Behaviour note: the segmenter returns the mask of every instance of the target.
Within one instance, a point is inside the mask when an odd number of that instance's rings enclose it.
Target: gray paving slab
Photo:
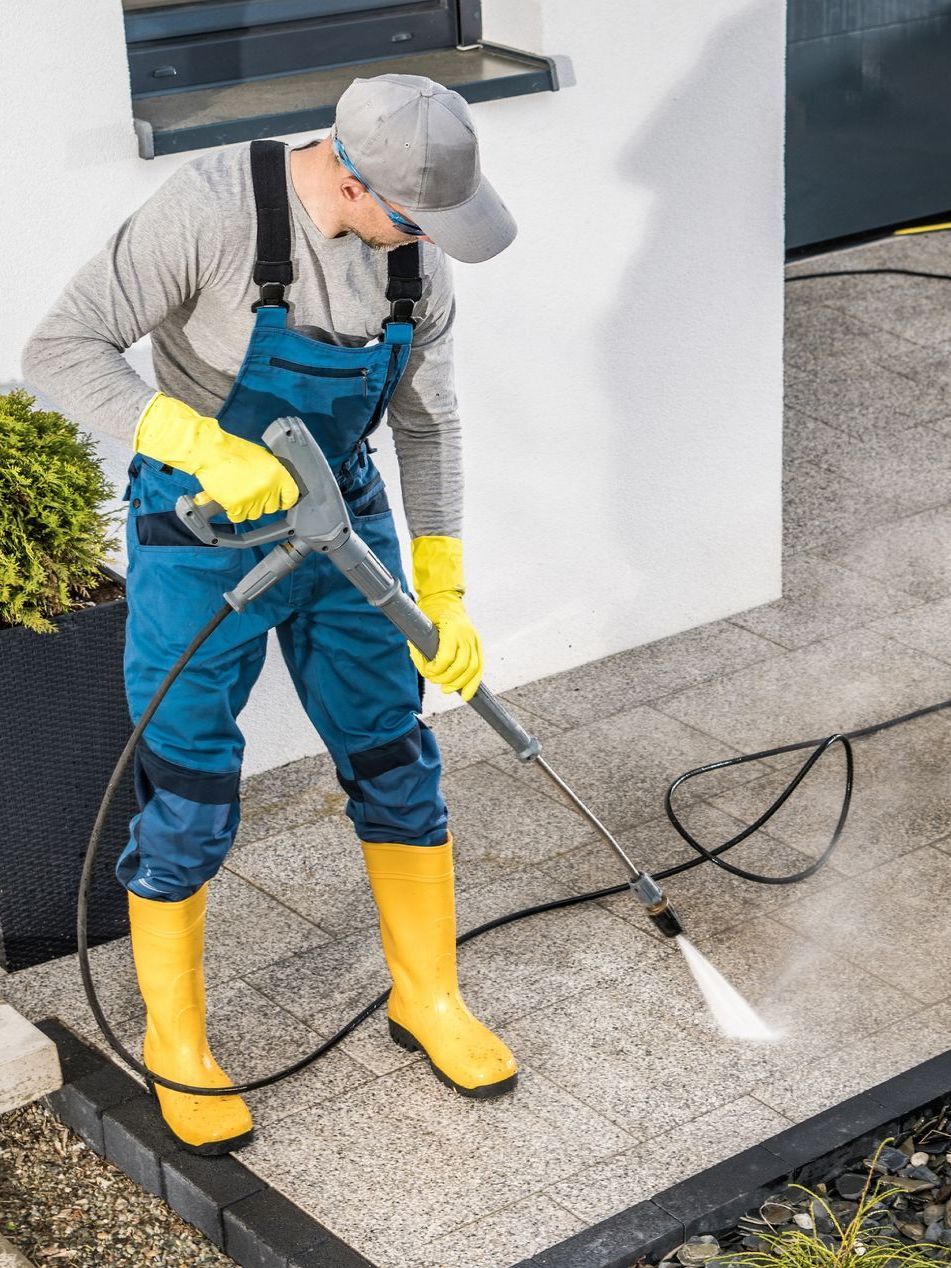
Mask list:
[[[786,433],[794,455],[835,473],[847,481],[867,489],[873,497],[897,500],[906,512],[947,504],[951,498],[951,439],[930,427],[917,423],[898,432],[881,433],[868,430],[846,438],[839,429],[791,411],[787,419]],[[946,403],[942,412],[949,412]]]
[[[639,930],[634,930],[608,913],[586,904],[569,910],[539,915],[493,930],[462,946],[458,953],[459,988],[469,1008],[488,1025],[504,1029],[509,1021],[620,969],[636,971],[669,957],[669,951]],[[380,949],[378,930],[363,931],[248,975],[256,989],[325,1037],[391,984]],[[484,888],[457,895],[457,934],[509,913],[568,895],[570,891],[552,878],[529,869]],[[404,1052],[386,1038],[381,1013],[344,1041],[344,1051],[379,1074],[423,1059]]]
[[[728,621],[718,621],[518,687],[504,694],[504,700],[523,704],[569,728],[579,723],[595,722],[651,701],[670,692],[777,654],[777,650],[769,641],[740,629]]]
[[[824,445],[838,443],[841,448],[846,443],[843,438],[846,434],[842,429],[814,417],[787,403],[784,409],[784,426],[783,435],[784,467],[790,462],[810,462],[824,468],[822,460]]]
[[[303,951],[269,965],[260,967],[247,966],[243,976],[254,988],[319,1034],[325,1036],[334,1032],[372,999],[391,985],[381,948],[378,929],[368,927],[320,946]]]
[[[923,345],[937,345],[951,340],[951,311],[947,303],[948,281],[898,276],[854,279],[835,279],[839,293],[829,295],[825,302],[884,330],[892,331],[905,338]],[[909,267],[922,269],[921,263]]]
[[[511,1268],[512,1264],[542,1251],[582,1230],[587,1224],[544,1193],[538,1193],[435,1239],[403,1263],[406,1268]]]
[[[847,822],[831,861],[836,871],[849,876],[861,875],[951,833],[951,803],[947,791],[947,774],[951,761],[951,728],[945,716],[933,715],[855,742],[853,795]],[[813,856],[826,846],[838,818],[844,787],[844,764],[841,752],[828,752],[768,824],[769,834]],[[785,774],[767,776],[712,798],[714,804],[746,823],[753,822],[781,792],[789,776]]]
[[[47,1036],[9,1004],[0,999],[0,1117],[62,1087],[62,1076],[56,1046]]]
[[[322,1044],[373,1000],[382,995],[384,1003],[339,1044],[339,1050],[371,1075],[385,1074],[419,1060],[419,1056],[405,1051],[390,1039],[386,1023],[385,1000],[391,981],[379,947],[378,930],[366,929],[347,939],[341,939],[343,945],[325,957],[297,960],[293,958],[282,964],[259,969],[249,966],[247,977],[255,979],[255,990],[282,1008],[285,1013],[302,1021]],[[351,974],[351,963],[356,963],[359,969]],[[299,991],[292,989],[295,978],[299,983]]]
[[[615,1214],[712,1165],[789,1127],[790,1118],[749,1096],[743,1096],[605,1160],[584,1168],[547,1189],[547,1194],[590,1226]]]
[[[241,785],[242,805],[245,813],[257,808],[272,809],[295,797],[302,796],[317,790],[329,792],[334,790],[341,791],[335,777],[333,762],[327,753],[319,753],[243,778]]]
[[[870,622],[869,628],[904,645],[926,653],[938,660],[951,663],[951,597],[922,605]]]
[[[948,996],[951,965],[951,939],[947,935],[947,914],[951,904],[951,856],[940,850],[925,845],[821,893],[800,897],[775,914],[775,918],[804,938],[841,956],[862,956],[870,971],[902,992],[906,999],[935,1004]]]
[[[831,862],[810,878],[791,886],[757,884],[730,874],[709,861],[662,882],[689,936],[697,937],[743,923],[754,915],[776,909],[806,893],[819,892],[845,877]],[[698,857],[664,817],[620,834],[621,844],[638,866],[656,876],[666,868]],[[769,876],[789,875],[806,870],[815,860],[816,852],[803,853],[762,830],[722,855],[724,861],[750,871]],[[603,846],[578,850],[542,865],[545,871],[576,892],[588,892],[625,881],[622,865]],[[748,824],[703,802],[690,805],[683,824],[699,843],[711,850],[740,833]],[[597,900],[599,905],[629,923],[661,938],[631,894],[626,891]]]
[[[315,825],[344,815],[347,796],[338,786],[336,791],[319,787],[281,802],[268,803],[263,801],[246,809],[243,802],[242,816],[231,853],[239,852],[249,844],[283,830]]]
[[[842,633],[788,653],[784,656],[668,697],[656,705],[657,710],[746,752],[863,727],[948,696],[948,665],[872,632],[860,630]]]
[[[478,888],[526,866],[563,853],[593,839],[594,831],[573,808],[552,800],[545,777],[540,771],[531,772],[538,777],[531,783],[517,778],[519,763],[514,754],[509,758],[500,755],[498,767],[483,762],[454,772],[444,779],[444,792],[450,811],[450,825],[453,832],[457,890]]]
[[[833,360],[823,365],[820,373],[790,365],[786,369],[784,391],[786,405],[839,427],[844,431],[862,433],[870,430],[900,430],[914,424],[919,419],[917,386],[914,380],[896,370],[869,360],[861,362],[861,374],[855,374],[854,365],[842,360]],[[933,409],[936,417],[942,413],[935,402]]]
[[[654,819],[663,808],[663,797],[669,783],[687,769],[735,755],[737,751],[701,729],[685,726],[654,708],[641,706],[603,721],[576,728],[551,741],[544,750],[546,760],[611,831]],[[768,770],[768,766],[752,763],[705,775],[702,794],[687,790],[686,801],[749,780]],[[551,796],[561,803],[563,794],[540,771],[521,766],[515,773],[520,780],[542,789],[550,784]]]
[[[742,1097],[769,1072],[764,1045],[724,1040],[708,1019],[685,967],[671,958],[664,971],[616,974],[611,982],[580,991],[511,1025],[509,1042],[527,1064],[642,1141]]]
[[[946,435],[951,435],[951,414],[943,417],[929,420],[928,425]],[[947,356],[951,361],[951,344],[942,352],[942,360]]]
[[[670,946],[656,941],[641,927],[633,927],[595,905],[588,903],[539,914],[485,933],[460,948],[459,965],[460,987],[470,1009],[488,1025],[502,1030],[507,1038],[512,1022],[579,990],[591,990],[619,976],[639,979],[651,971],[663,972],[673,957]],[[468,929],[516,909],[568,895],[570,891],[548,876],[528,874],[514,896],[503,883],[470,896],[480,900],[479,908],[460,920],[460,928]]]
[[[889,333],[883,363],[896,372],[906,376],[913,384],[916,422],[934,426],[950,413],[951,366],[947,344],[925,346]]]
[[[544,780],[539,771],[533,788],[505,771],[483,762],[457,769],[443,780],[443,789],[450,811],[457,892],[480,888],[530,863],[570,850],[592,836],[592,830],[572,809],[552,800],[538,785]],[[340,815],[263,838],[228,856],[227,868],[335,936],[377,924],[378,916],[366,876],[362,850],[348,818]],[[499,765],[513,771],[518,759],[501,754]]]
[[[350,821],[341,813],[264,836],[231,853],[226,862],[227,871],[239,882],[252,885],[272,896],[301,919],[325,932],[313,940],[315,945],[346,932],[374,924],[377,916],[366,875],[362,851]],[[272,956],[270,960],[277,961],[282,956]]]
[[[420,1247],[459,1226],[461,1214],[471,1221],[506,1208],[585,1163],[632,1145],[635,1139],[534,1070],[523,1067],[516,1095],[482,1103],[458,1096],[437,1081],[427,1067],[417,1064],[384,1076],[284,1121],[281,1132],[272,1132],[243,1151],[242,1158],[258,1175],[301,1202],[330,1228],[380,1262],[418,1264]]]
[[[205,935],[204,963],[206,973],[214,979],[225,981],[240,974],[249,961],[249,944],[253,946],[253,963],[260,964],[275,961],[293,952],[320,945],[328,941],[328,933],[262,889],[223,867],[209,883]]]
[[[872,494],[863,486],[847,480],[809,461],[791,459],[784,467],[783,496],[783,549],[786,556],[802,551],[838,547],[861,532],[898,521],[907,513],[898,500],[881,494]]]
[[[240,849],[245,843],[282,828],[311,822],[328,814],[342,812],[346,797],[336,778],[334,764],[327,753],[319,753],[243,779],[241,785],[241,819],[234,848]]]
[[[951,510],[945,507],[918,512],[886,525],[881,523],[858,532],[845,542],[828,542],[815,549],[820,557],[866,576],[870,576],[891,587],[902,590],[923,602],[933,601],[951,594]]]
[[[204,962],[205,983],[209,991],[233,980],[250,959],[261,966],[293,951],[328,941],[328,935],[222,870],[209,885]],[[48,1016],[56,1016],[103,1052],[113,1055],[97,1025],[86,1000],[76,953],[19,971],[4,977],[4,997],[33,1022]],[[118,1025],[128,1020],[133,1031],[141,1029],[145,1009],[136,982],[129,938],[123,938],[91,949],[89,955],[94,985],[107,1018]]]
[[[794,368],[815,375],[830,369],[840,374],[857,364],[886,361],[894,348],[896,337],[892,332],[886,332],[817,299],[815,281],[787,285],[785,297],[786,369]],[[843,286],[855,283],[846,281]]]
[[[859,273],[866,269],[893,268],[922,268],[921,255],[895,240],[886,252],[876,253],[876,244],[867,244],[861,249],[856,248],[839,250],[788,263],[785,269],[786,279],[800,278],[803,273],[823,272],[843,275],[786,282],[786,295],[804,298],[833,307],[856,320],[867,320],[851,310],[862,308],[863,297],[887,295],[895,284],[894,277],[886,273],[861,277],[849,277],[850,272]],[[795,339],[790,339],[784,349],[786,357],[795,355]]]
[[[738,614],[731,618],[733,622],[791,650],[847,630],[868,626],[886,634],[891,631],[877,624],[882,615],[918,609],[923,605],[903,592],[888,588],[872,579],[810,555],[792,554],[785,559],[783,569],[783,595],[781,599]],[[919,646],[918,650],[933,652],[931,648]],[[898,639],[912,646],[917,645],[906,639]]]
[[[34,1268],[32,1261],[28,1260],[20,1251],[4,1238],[0,1236],[0,1268]]]
[[[808,1065],[777,1070],[753,1090],[753,1096],[795,1122],[802,1121],[948,1050],[951,1027],[951,1002],[946,1001],[897,1018],[882,1030],[828,1054],[810,1060]]]
[[[786,316],[788,401],[813,409],[822,417],[857,439],[870,435],[893,436],[913,424],[931,423],[951,414],[951,366],[946,345],[926,346],[858,319],[846,311],[806,300],[801,286],[787,288]],[[884,374],[893,408],[859,408],[868,397],[868,388],[842,386],[865,381],[880,386]]]
[[[909,235],[892,235],[839,250],[827,252],[789,264],[786,271],[791,274],[822,270],[881,267],[893,267],[951,272],[951,241],[946,231]],[[810,284],[824,291],[836,284],[836,279],[826,279]]]

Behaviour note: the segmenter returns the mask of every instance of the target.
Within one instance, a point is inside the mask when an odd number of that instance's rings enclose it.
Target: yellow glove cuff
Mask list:
[[[412,540],[411,545],[414,588],[420,598],[443,591],[454,591],[461,597],[465,592],[462,553],[462,541],[458,538],[442,536],[422,536]]]
[[[182,401],[158,392],[147,405],[137,424],[132,447],[137,452],[192,474],[212,455],[220,442],[221,434],[217,420],[205,417]]]
[[[160,392],[156,392],[150,399],[141,413],[135,427],[132,446],[135,453],[142,452],[139,444],[142,426],[143,422],[151,407],[158,397],[164,395]]]

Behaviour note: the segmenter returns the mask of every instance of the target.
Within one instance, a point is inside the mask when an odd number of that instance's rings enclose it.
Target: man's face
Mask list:
[[[364,203],[361,211],[354,210],[353,222],[351,229],[364,243],[374,249],[388,251],[414,241],[433,242],[429,237],[402,233],[390,220],[383,209],[370,196],[366,196],[356,204]],[[387,203],[391,208],[408,219],[413,219],[405,209],[394,203]]]
[[[347,231],[352,232],[373,249],[388,251],[413,241],[432,241],[430,237],[405,233],[390,219],[385,209],[367,187],[348,170],[338,156],[335,167],[340,177],[339,194],[342,200]],[[381,199],[388,208],[412,222],[412,216],[401,205]]]

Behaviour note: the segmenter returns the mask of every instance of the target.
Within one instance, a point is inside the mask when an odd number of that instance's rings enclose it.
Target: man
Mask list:
[[[195,1087],[231,1086],[206,1043],[202,950],[207,887],[235,838],[243,738],[236,720],[263,665],[268,628],[275,629],[300,700],[331,754],[364,855],[393,984],[388,1003],[389,1033],[403,1047],[423,1050],[439,1078],[467,1096],[492,1097],[514,1088],[518,1070],[508,1047],[470,1014],[457,991],[452,854],[436,739],[420,720],[422,675],[469,700],[482,677],[482,647],[463,606],[460,430],[452,379],[453,290],[446,254],[469,263],[490,258],[512,242],[516,223],[481,172],[475,127],[463,98],[425,77],[388,74],[354,82],[341,97],[330,136],[293,150],[274,140],[218,149],[182,165],[74,277],[24,349],[24,376],[78,421],[131,441],[125,677],[131,717],[137,721],[166,672],[260,553],[202,546],[180,523],[173,508],[182,492],[221,504],[221,532],[243,532],[279,517],[299,496],[293,478],[259,440],[271,420],[284,414],[301,416],[331,462],[357,532],[405,584],[391,512],[367,439],[386,411],[397,449],[418,603],[439,628],[439,652],[429,663],[319,555],[216,630],[185,669],[147,727],[134,764],[139,809],[115,871],[128,893],[133,958],[147,1013],[143,1061],[154,1074]],[[169,1129],[186,1148],[208,1154],[228,1152],[251,1140],[251,1113],[238,1095],[194,1096],[151,1084]],[[120,353],[150,330],[158,393],[136,375]]]

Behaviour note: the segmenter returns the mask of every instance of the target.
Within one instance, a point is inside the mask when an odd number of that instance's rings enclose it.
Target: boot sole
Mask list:
[[[239,1149],[250,1143],[254,1135],[253,1127],[247,1132],[226,1140],[214,1141],[199,1145],[189,1143],[176,1134],[161,1114],[161,1107],[152,1081],[147,1079],[147,1092],[154,1101],[163,1126],[171,1138],[185,1151],[204,1157],[214,1157],[223,1156]]]
[[[518,1072],[505,1079],[494,1083],[472,1087],[467,1087],[459,1084],[437,1067],[419,1041],[407,1030],[391,1019],[388,1019],[389,1034],[392,1041],[405,1050],[412,1052],[419,1051],[423,1053],[436,1077],[444,1084],[464,1096],[475,1099],[494,1099],[514,1089],[517,1083]]]

